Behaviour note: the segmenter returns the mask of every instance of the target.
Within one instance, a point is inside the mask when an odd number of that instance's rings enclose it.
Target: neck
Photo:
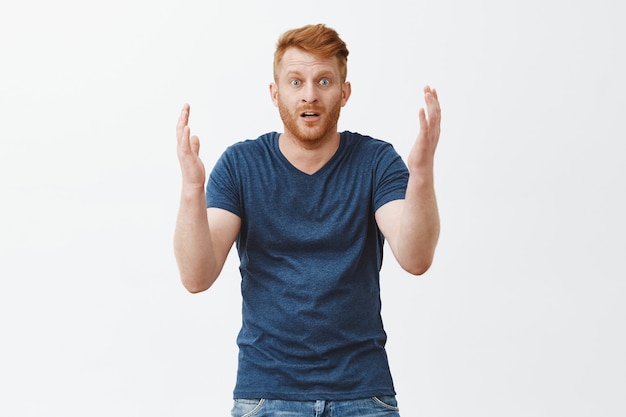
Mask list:
[[[279,138],[279,149],[288,161],[299,170],[308,174],[312,174],[316,172],[326,164],[331,159],[338,149],[340,142],[340,135],[337,131],[322,139],[315,141],[303,141],[290,134],[286,133],[281,134]]]

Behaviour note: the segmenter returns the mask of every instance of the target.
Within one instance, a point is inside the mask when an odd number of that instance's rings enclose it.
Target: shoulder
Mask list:
[[[383,148],[393,148],[393,146],[390,142],[367,135],[356,132],[346,131],[341,132],[341,136],[348,146],[362,148],[360,147],[365,147],[370,149]]]
[[[227,147],[223,152],[218,162],[240,168],[264,156],[268,157],[273,153],[276,146],[278,135],[276,132],[271,132],[262,135],[255,139],[247,139],[236,142]]]
[[[391,143],[384,140],[354,132],[345,131],[341,133],[342,139],[348,152],[366,155],[376,158],[377,157],[383,157],[387,156],[395,157],[397,153]]]
[[[346,131],[341,132],[341,137],[346,141],[351,143],[370,144],[382,144],[387,143],[380,139],[374,138],[370,136],[359,133],[346,130]]]
[[[242,140],[231,145],[226,149],[225,153],[230,154],[244,153],[242,154],[258,152],[263,149],[270,149],[277,142],[278,138],[278,133],[274,132],[270,132],[265,134],[264,134],[255,139],[248,139]]]
[[[217,161],[213,169],[213,172],[217,171],[226,172],[233,178],[249,176],[256,172],[271,169],[276,159],[276,153],[278,137],[278,133],[274,132],[270,132],[262,135],[255,139],[247,139],[234,143],[227,147]]]

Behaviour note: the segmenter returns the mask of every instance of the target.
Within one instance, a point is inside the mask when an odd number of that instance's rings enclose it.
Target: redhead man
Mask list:
[[[199,138],[190,134],[188,104],[183,107],[177,126],[178,152],[183,182],[174,240],[174,247],[183,286],[194,293],[207,290],[217,278],[235,241],[240,259],[242,305],[242,326],[238,336],[239,360],[232,416],[312,416],[353,417],[400,416],[385,349],[386,335],[382,324],[379,277],[385,240],[400,266],[410,274],[421,275],[430,268],[439,236],[439,219],[434,187],[433,167],[440,126],[440,108],[436,91],[428,86],[424,90],[425,109],[419,109],[419,133],[405,163],[388,142],[348,131],[338,132],[338,119],[351,94],[351,84],[346,81],[348,49],[336,31],[322,24],[305,26],[285,32],[279,39],[274,58],[274,81],[270,85],[270,94],[283,122],[283,133],[272,132],[230,146],[215,164],[207,181],[204,165],[199,158]]]

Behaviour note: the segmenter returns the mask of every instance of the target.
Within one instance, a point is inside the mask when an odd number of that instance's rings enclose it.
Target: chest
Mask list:
[[[363,170],[349,169],[341,173],[330,172],[326,175],[310,176],[300,173],[296,175],[261,176],[244,181],[242,188],[243,217],[242,228],[247,240],[277,251],[288,251],[297,248],[311,251],[344,250],[358,240],[374,227],[373,202],[373,180]]]

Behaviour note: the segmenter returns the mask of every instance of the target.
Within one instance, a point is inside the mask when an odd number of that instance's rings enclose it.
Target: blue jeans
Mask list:
[[[395,396],[383,396],[353,400],[333,401],[293,401],[258,399],[235,399],[233,408],[231,413],[232,417],[400,417],[399,410]]]

